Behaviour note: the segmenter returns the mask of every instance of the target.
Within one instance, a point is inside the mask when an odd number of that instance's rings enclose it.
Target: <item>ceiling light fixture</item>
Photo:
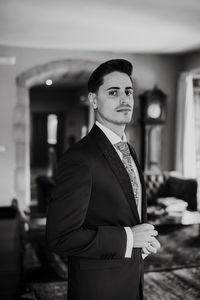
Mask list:
[[[48,86],[52,85],[53,81],[51,79],[47,79],[46,82],[47,87]]]

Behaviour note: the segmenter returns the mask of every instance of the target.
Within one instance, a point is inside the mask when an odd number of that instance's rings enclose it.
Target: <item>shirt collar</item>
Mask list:
[[[103,125],[97,121],[95,123],[103,132],[109,140],[111,143],[113,145],[121,141],[126,142],[127,142],[127,139],[125,133],[123,133],[122,139],[115,133],[111,130]]]

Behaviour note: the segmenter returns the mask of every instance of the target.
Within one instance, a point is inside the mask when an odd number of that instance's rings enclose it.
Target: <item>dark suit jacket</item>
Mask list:
[[[50,249],[64,257],[68,256],[69,279],[68,286],[68,300],[127,300],[142,299],[141,295],[143,272],[143,260],[141,256],[141,249],[134,248],[132,252],[132,258],[124,258],[127,240],[124,226],[133,226],[141,223],[139,218],[129,177],[117,153],[108,139],[95,124],[89,134],[66,152],[61,159],[58,166],[56,178],[56,186],[52,194],[52,199],[48,209],[47,228],[47,241]],[[132,156],[138,168],[142,186],[142,222],[146,222],[146,216],[145,183],[134,150],[130,147]]]

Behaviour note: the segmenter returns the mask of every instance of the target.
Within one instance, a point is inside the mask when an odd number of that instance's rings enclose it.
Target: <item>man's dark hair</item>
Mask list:
[[[116,71],[127,74],[130,78],[132,82],[131,76],[132,72],[132,64],[128,61],[124,59],[113,59],[103,63],[96,68],[91,75],[88,81],[88,92],[96,93],[99,88],[103,83],[103,77],[108,74]]]

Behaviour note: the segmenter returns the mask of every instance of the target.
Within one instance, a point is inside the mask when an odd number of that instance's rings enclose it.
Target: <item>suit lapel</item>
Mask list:
[[[122,162],[117,153],[108,139],[105,135],[98,127],[98,126],[94,125],[90,133],[90,134],[103,153],[108,162],[118,181],[128,201],[132,211],[138,223],[140,223],[140,220],[134,196],[130,179],[128,174]]]
[[[141,217],[142,223],[145,222],[147,222],[147,218],[146,213],[147,209],[146,198],[146,187],[143,174],[137,158],[137,156],[132,146],[128,144],[129,146],[130,152],[137,167],[137,168],[139,175],[142,188],[142,204],[141,202],[142,208],[142,215]]]

